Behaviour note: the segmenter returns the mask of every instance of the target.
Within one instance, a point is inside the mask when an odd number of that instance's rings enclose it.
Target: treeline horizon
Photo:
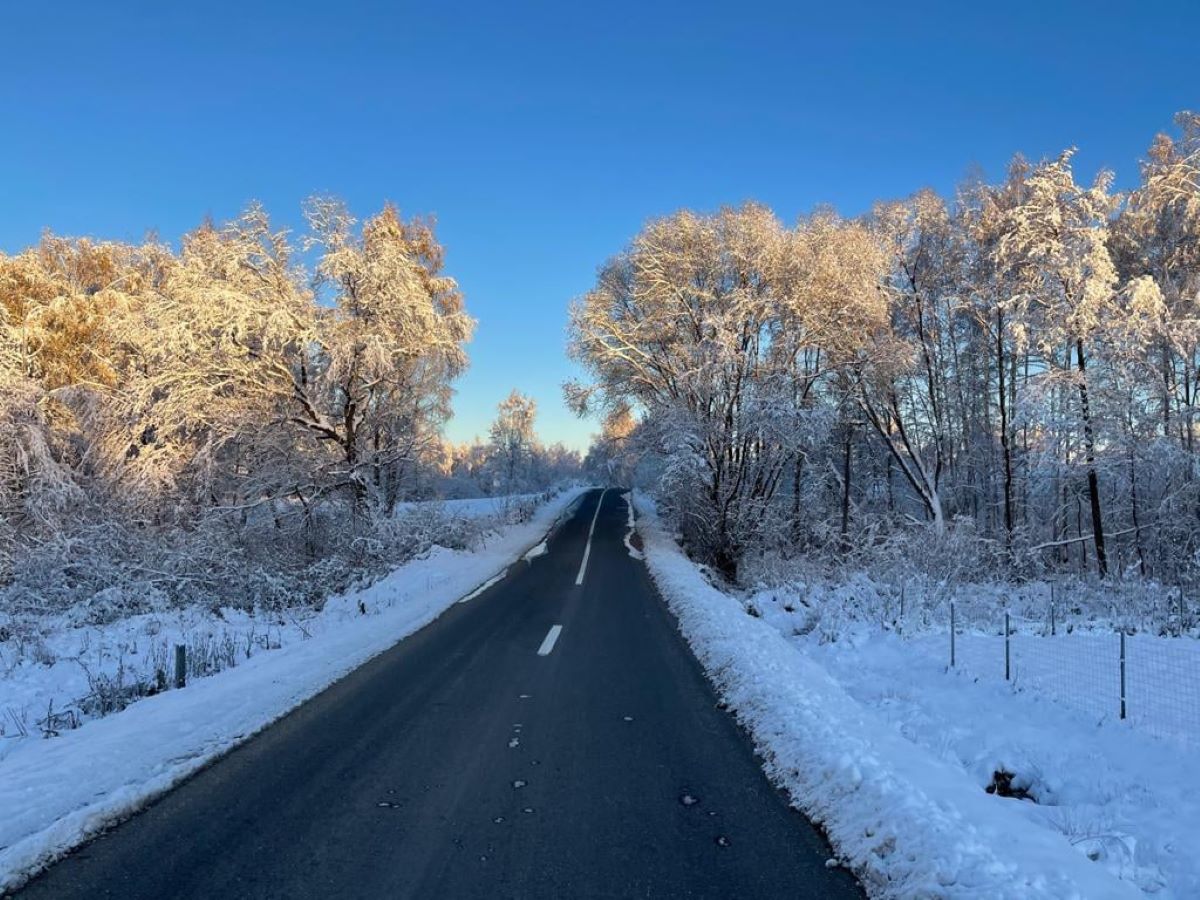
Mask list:
[[[142,608],[154,594],[238,599],[241,604],[288,603],[290,594],[317,601],[322,591],[349,582],[356,570],[375,571],[435,541],[470,541],[443,523],[401,526],[394,515],[403,500],[537,491],[580,470],[579,455],[560,446],[543,447],[536,437],[534,401],[515,391],[500,405],[486,443],[456,446],[443,438],[455,379],[468,365],[466,346],[474,327],[456,282],[443,271],[443,251],[429,222],[402,218],[390,204],[360,224],[337,199],[314,197],[303,206],[308,229],[297,237],[275,227],[257,203],[228,223],[205,222],[182,238],[177,249],[151,239],[140,244],[45,235],[33,248],[0,258],[0,615],[11,609],[64,609],[111,588],[139,597],[128,608]]]
[[[890,558],[902,567],[952,553],[960,569],[1022,577],[1053,571],[1193,578],[1200,549],[1200,485],[1195,428],[1200,367],[1200,117],[1186,112],[1176,116],[1177,133],[1153,138],[1135,190],[1115,194],[1108,171],[1082,186],[1071,171],[1072,149],[1035,164],[1017,155],[998,184],[973,178],[948,200],[927,189],[852,219],[821,209],[788,228],[766,207],[754,203],[707,214],[684,211],[650,222],[623,252],[602,267],[595,287],[571,309],[571,352],[592,378],[564,391],[577,409],[607,416],[599,447],[657,489],[693,553],[735,579],[743,562],[768,557],[834,560]]]
[[[564,388],[569,405],[604,421],[587,457],[537,441],[533,401],[516,391],[501,404],[486,443],[451,445],[443,430],[474,325],[429,221],[401,218],[391,205],[360,223],[336,198],[311,198],[300,236],[275,227],[258,204],[228,223],[204,222],[173,247],[152,239],[138,244],[45,234],[33,248],[0,257],[0,589],[67,607],[133,559],[140,591],[168,590],[196,594],[211,574],[253,558],[268,583],[277,564],[302,572],[336,557],[342,582],[363,558],[377,567],[431,538],[392,534],[392,513],[407,499],[536,491],[581,473],[654,489],[693,553],[733,579],[774,559],[842,566],[880,561],[933,570],[950,565],[1017,579],[1057,571],[1189,580],[1200,558],[1200,474],[1195,424],[1200,368],[1200,116],[1181,112],[1175,133],[1154,138],[1133,191],[1115,193],[1107,171],[1087,186],[1075,181],[1070,151],[1035,164],[1017,156],[999,183],[970,179],[949,199],[926,189],[852,219],[822,208],[788,227],[762,204],[657,218],[599,271],[596,287],[570,307],[569,352],[593,378]]]

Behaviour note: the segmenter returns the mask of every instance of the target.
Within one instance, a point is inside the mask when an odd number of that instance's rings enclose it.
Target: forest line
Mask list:
[[[1200,533],[1196,434],[1200,289],[1200,116],[1180,113],[1177,134],[1155,137],[1134,190],[1117,194],[1107,171],[1088,186],[1076,182],[1071,151],[1034,165],[1017,156],[1001,183],[967,182],[949,202],[928,189],[850,220],[823,209],[787,228],[767,207],[751,204],[706,215],[685,211],[653,222],[601,270],[595,287],[571,311],[572,354],[588,369],[592,381],[566,388],[575,407],[607,416],[600,447],[658,485],[693,552],[732,576],[747,555],[817,556],[837,560],[856,553],[921,559],[955,553],[981,572],[1026,575],[1048,570],[1188,578],[1194,573]]]
[[[104,616],[190,600],[248,606],[314,602],[366,572],[378,572],[436,541],[451,545],[472,541],[451,522],[403,523],[395,514],[406,500],[536,492],[579,472],[579,455],[559,445],[544,448],[537,439],[533,399],[515,391],[500,404],[486,441],[457,446],[443,439],[456,378],[468,365],[466,346],[474,328],[456,281],[443,271],[444,252],[429,221],[402,218],[391,205],[359,224],[341,201],[316,196],[304,205],[307,230],[297,238],[274,226],[259,204],[224,225],[208,222],[183,237],[178,250],[156,239],[137,244],[46,234],[34,248],[0,259],[0,594],[9,613],[64,610],[104,595]]]

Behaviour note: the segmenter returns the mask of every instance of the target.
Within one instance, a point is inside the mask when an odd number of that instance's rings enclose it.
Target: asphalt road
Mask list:
[[[861,897],[847,873],[824,867],[830,852],[817,831],[768,784],[748,740],[718,702],[640,563],[629,556],[623,543],[627,511],[619,493],[594,491],[549,540],[549,553],[512,567],[504,580],[384,653],[140,813],[67,857],[25,887],[21,897],[218,898],[388,897],[401,898]]]

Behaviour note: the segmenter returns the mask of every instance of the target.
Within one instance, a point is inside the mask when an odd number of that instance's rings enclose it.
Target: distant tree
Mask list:
[[[727,574],[735,575],[741,555],[764,531],[786,472],[794,471],[810,433],[810,413],[800,372],[813,381],[820,373],[820,355],[842,361],[853,355],[847,335],[861,335],[858,302],[876,303],[874,288],[848,295],[837,292],[843,280],[853,280],[852,241],[833,249],[844,234],[837,227],[813,225],[805,235],[793,236],[766,208],[750,205],[707,216],[686,212],[649,223],[627,250],[602,268],[596,287],[571,309],[571,352],[594,376],[591,386],[567,385],[567,400],[580,412],[594,406],[610,414],[633,409],[641,415],[639,438],[645,447],[666,461],[660,481],[677,503],[688,541]],[[846,304],[840,318],[831,304]]]
[[[492,460],[493,470],[501,488],[506,492],[515,493],[531,485],[534,481],[532,468],[538,449],[534,427],[536,416],[536,402],[514,388],[506,399],[498,405],[497,416],[489,430],[489,453]]]

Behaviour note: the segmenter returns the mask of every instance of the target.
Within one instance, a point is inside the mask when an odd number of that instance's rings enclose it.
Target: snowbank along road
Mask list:
[[[831,853],[818,832],[769,785],[746,737],[722,710],[639,562],[627,548],[628,509],[621,493],[592,491],[539,552],[512,566],[506,576],[362,667],[134,817],[67,857],[23,888],[21,897],[821,897],[860,897],[859,889],[846,872],[825,867]]]

